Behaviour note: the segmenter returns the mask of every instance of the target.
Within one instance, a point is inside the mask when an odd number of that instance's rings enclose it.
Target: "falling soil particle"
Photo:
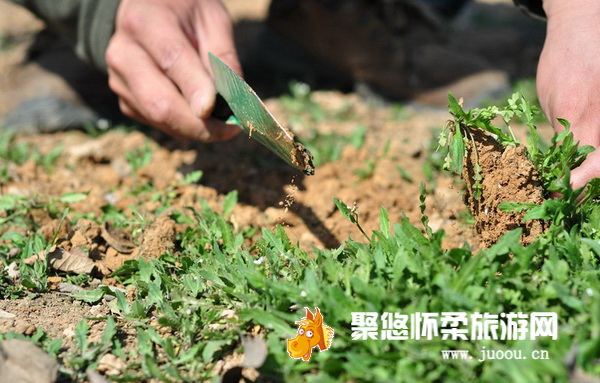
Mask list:
[[[285,198],[277,204],[284,210],[280,211],[279,215],[275,222],[277,224],[285,227],[289,227],[289,223],[286,223],[284,219],[285,215],[287,214],[294,203],[295,199],[294,196],[298,190],[296,183],[295,185],[296,180],[296,176],[293,176],[291,180],[289,185],[285,185],[284,189],[286,192]],[[272,230],[275,230],[275,227],[272,227]]]
[[[298,191],[298,187],[295,184],[296,177],[294,176],[293,176],[290,182],[290,184],[287,193],[284,200],[279,202],[279,206],[283,206],[285,214],[286,213],[287,213],[291,206],[293,205],[294,201],[294,196],[297,191]]]
[[[496,243],[503,234],[519,227],[523,229],[521,239],[521,243],[525,245],[529,244],[547,229],[547,223],[541,220],[531,220],[523,223],[524,213],[508,212],[501,211],[498,207],[501,203],[507,201],[521,203],[541,204],[544,200],[543,193],[538,172],[527,156],[526,150],[521,146],[509,146],[505,148],[488,134],[477,128],[468,128],[474,139],[467,144],[467,156],[462,175],[467,184],[465,196],[465,201],[475,219],[477,232],[481,235],[482,242],[488,247]],[[476,184],[475,175],[476,162],[481,168],[481,195],[479,199],[473,198]],[[472,150],[474,141],[476,151]]]

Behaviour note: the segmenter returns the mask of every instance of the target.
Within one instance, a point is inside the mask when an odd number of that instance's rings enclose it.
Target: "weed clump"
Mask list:
[[[527,152],[521,145],[511,145],[504,147],[479,128],[464,127],[473,138],[466,143],[466,151],[465,164],[461,175],[466,184],[464,200],[475,219],[476,228],[486,246],[490,246],[497,242],[502,235],[518,227],[522,227],[521,244],[529,245],[538,236],[544,233],[548,226],[547,222],[540,220],[523,221],[525,213],[513,211],[502,211],[499,206],[505,201],[511,201],[519,203],[529,203],[539,205],[544,201],[543,191],[539,173],[527,156]],[[476,169],[480,170],[481,176],[477,174]]]
[[[476,228],[486,246],[492,246],[506,233],[517,228],[522,228],[520,242],[524,245],[529,245],[551,226],[551,215],[540,215],[536,217],[527,214],[528,209],[543,206],[551,192],[568,193],[570,186],[563,180],[570,169],[581,163],[591,148],[587,147],[578,148],[568,130],[568,123],[564,122],[566,130],[553,140],[552,145],[548,150],[542,152],[536,126],[533,124],[534,116],[540,112],[529,105],[521,95],[513,94],[505,108],[492,107],[463,111],[459,101],[449,94],[449,109],[455,120],[447,123],[447,129],[440,135],[440,145],[449,147],[449,152],[444,167],[453,169],[465,181],[465,190],[464,199],[474,218]],[[510,121],[515,117],[523,118],[531,133],[528,147],[522,145],[514,136],[510,127]],[[491,121],[500,116],[505,122],[508,133],[494,125]],[[555,186],[556,181],[563,179],[560,187]]]

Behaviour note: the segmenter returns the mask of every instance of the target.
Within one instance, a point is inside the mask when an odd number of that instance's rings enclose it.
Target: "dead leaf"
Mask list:
[[[57,270],[79,274],[90,274],[96,266],[94,261],[80,248],[75,248],[69,251],[56,247],[48,253],[47,257],[49,266],[56,270]]]
[[[27,258],[23,259],[23,263],[28,265],[32,265],[36,263],[38,261],[45,261],[46,257],[44,252],[42,252],[38,254],[35,254]]]

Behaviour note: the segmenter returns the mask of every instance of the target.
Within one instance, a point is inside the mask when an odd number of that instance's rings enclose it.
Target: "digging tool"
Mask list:
[[[217,91],[225,100],[233,112],[238,121],[241,128],[251,137],[265,146],[293,167],[302,171],[308,175],[313,175],[315,171],[312,161],[313,155],[303,145],[296,141],[293,133],[278,122],[269,111],[253,89],[239,76],[216,56],[209,52],[209,58],[214,77]]]

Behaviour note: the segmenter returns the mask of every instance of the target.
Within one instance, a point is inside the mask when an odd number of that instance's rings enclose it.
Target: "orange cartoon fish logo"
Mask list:
[[[287,349],[291,358],[300,359],[304,361],[309,361],[312,353],[312,349],[318,346],[320,351],[324,351],[330,348],[334,334],[334,330],[323,323],[323,317],[318,307],[315,307],[315,315],[306,307],[306,316],[295,323],[299,325],[297,336],[287,341]]]

